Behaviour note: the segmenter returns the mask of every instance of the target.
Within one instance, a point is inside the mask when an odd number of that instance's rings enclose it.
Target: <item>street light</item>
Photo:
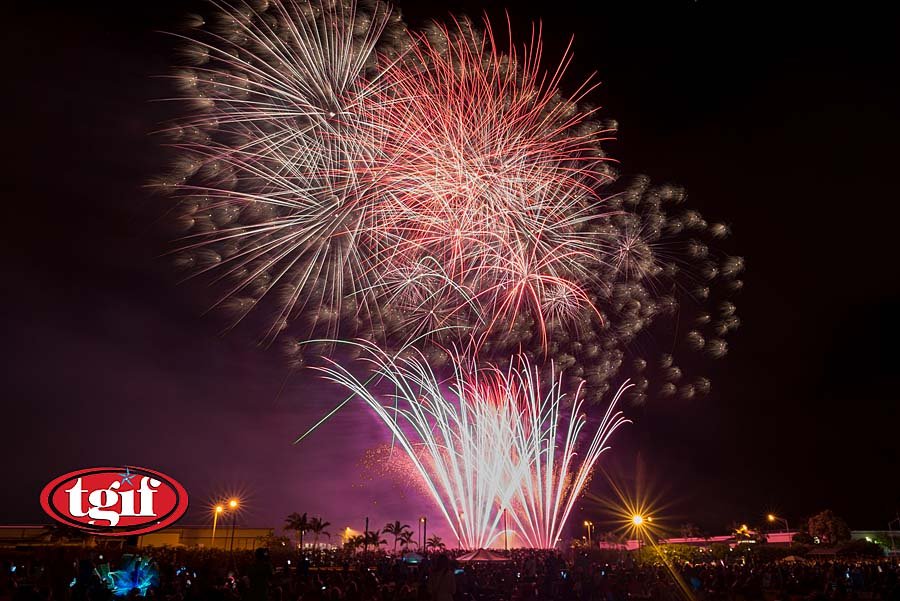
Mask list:
[[[235,533],[236,520],[237,510],[239,507],[239,501],[234,498],[228,501],[228,506],[232,513],[232,522],[231,535],[230,550],[233,562],[234,539]]]
[[[504,523],[504,545],[505,551],[509,552],[508,539],[508,525],[507,516],[508,510],[505,506],[503,509]]]
[[[787,520],[770,513],[767,516],[767,520],[771,523],[778,521],[783,523],[786,531],[790,532],[790,529]]]
[[[424,549],[424,550],[427,555],[427,519],[425,516],[421,516],[419,522],[420,522],[421,540],[421,544],[420,549]]]
[[[587,531],[587,541],[589,547],[592,543],[592,539],[591,534],[593,523],[587,520],[583,522],[585,527],[586,527]]]
[[[224,511],[224,507],[220,504],[217,504],[214,508],[214,521],[212,531],[211,543],[211,547],[214,548],[215,544],[215,538],[218,518],[220,514]]]

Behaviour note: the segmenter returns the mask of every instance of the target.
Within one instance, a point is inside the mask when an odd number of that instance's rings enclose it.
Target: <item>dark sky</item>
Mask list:
[[[596,69],[603,84],[594,98],[621,124],[618,141],[609,148],[623,172],[686,185],[691,201],[708,217],[732,224],[735,250],[747,258],[746,290],[736,300],[744,326],[730,341],[731,354],[713,367],[713,394],[693,402],[652,400],[618,439],[606,465],[629,487],[639,464],[645,485],[657,491],[673,524],[690,520],[718,533],[731,521],[757,523],[767,511],[778,511],[794,523],[820,509],[832,508],[857,528],[883,528],[899,507],[896,340],[900,334],[896,241],[898,217],[896,166],[900,136],[899,46],[893,16],[851,4],[782,8],[757,2],[508,2],[517,29],[542,18],[549,56],[558,56],[570,34],[576,34],[572,84]],[[291,440],[334,402],[333,395],[307,376],[289,378],[276,353],[255,347],[241,334],[221,335],[221,320],[203,314],[208,298],[198,284],[178,284],[161,257],[163,204],[140,186],[163,167],[165,156],[151,133],[175,108],[152,100],[173,94],[162,75],[173,58],[173,41],[156,31],[174,29],[189,4],[100,2],[36,7],[24,2],[4,21],[5,119],[3,283],[4,418],[0,427],[3,486],[0,523],[43,521],[37,495],[45,482],[68,470],[104,464],[142,464],[169,473],[187,485],[196,509],[220,491],[242,490],[251,497],[246,522],[276,526],[289,511],[321,512],[333,522],[361,526],[360,515],[412,521],[421,509],[388,486],[359,487],[359,457],[385,435],[362,411],[346,412],[304,444],[292,447]],[[400,2],[412,23],[458,11],[503,17],[502,7],[480,2]],[[607,494],[603,478],[595,479],[594,492]]]

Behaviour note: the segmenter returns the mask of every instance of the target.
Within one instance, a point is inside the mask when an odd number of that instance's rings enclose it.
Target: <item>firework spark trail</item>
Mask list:
[[[383,153],[375,157],[374,172],[394,202],[394,214],[385,213],[379,227],[394,242],[380,261],[389,268],[426,256],[442,264],[450,280],[471,288],[471,296],[496,316],[487,327],[526,312],[537,315],[541,334],[546,335],[544,312],[547,284],[553,284],[557,296],[569,291],[571,303],[590,304],[583,287],[590,276],[588,265],[603,256],[602,240],[588,231],[583,224],[599,217],[597,187],[608,178],[599,167],[605,160],[596,150],[606,132],[590,127],[580,135],[572,132],[588,123],[590,114],[573,110],[582,90],[571,101],[561,99],[558,88],[568,57],[549,78],[540,70],[540,35],[520,55],[513,43],[501,50],[487,21],[483,33],[460,21],[454,30],[437,24],[428,34],[413,34],[414,43],[407,58],[384,73],[384,110],[372,111],[371,120],[383,134]],[[401,104],[390,104],[389,99],[404,98]]]
[[[217,12],[209,25],[195,19],[178,82],[194,110],[169,131],[179,155],[173,172],[157,184],[178,199],[176,223],[183,238],[176,265],[207,276],[222,290],[217,304],[239,320],[267,305],[266,343],[280,336],[292,369],[334,349],[337,338],[368,340],[351,348],[366,355],[375,375],[363,382],[332,362],[325,374],[364,400],[390,429],[461,541],[468,546],[488,546],[505,509],[528,545],[552,547],[609,438],[625,420],[614,409],[626,388],[618,389],[590,440],[581,402],[601,403],[624,364],[637,376],[627,399],[639,405],[651,394],[689,399],[710,390],[706,377],[686,378],[670,353],[648,363],[636,337],[667,315],[690,349],[720,358],[728,350],[724,337],[741,324],[723,290],[740,291],[743,259],[715,253],[707,244],[728,234],[726,224],[706,222],[696,211],[675,208],[685,197],[683,190],[637,178],[619,193],[601,194],[615,177],[602,147],[616,125],[601,125],[584,101],[595,85],[590,77],[569,96],[560,91],[572,57],[569,47],[555,66],[545,67],[539,26],[524,45],[514,44],[511,26],[499,37],[486,19],[479,27],[464,18],[411,33],[384,3],[357,4],[356,0],[212,0]],[[395,388],[384,405],[376,395],[378,378]],[[702,307],[682,329],[679,321],[690,305]],[[446,383],[435,375],[448,363],[455,374]],[[302,437],[345,405],[346,398]],[[663,381],[651,392],[649,376]],[[563,394],[562,374],[573,399]]]
[[[598,146],[607,133],[591,121],[592,111],[576,111],[576,102],[593,87],[587,82],[568,100],[558,90],[570,56],[567,52],[556,70],[543,71],[540,32],[522,50],[500,47],[488,22],[484,33],[462,20],[452,29],[436,25],[428,34],[402,33],[404,52],[375,52],[391,20],[390,9],[379,3],[365,16],[358,14],[356,4],[283,0],[258,11],[247,5],[217,4],[222,22],[215,34],[194,36],[193,67],[178,77],[183,89],[198,101],[203,111],[179,125],[178,132],[194,132],[175,143],[191,167],[167,184],[189,197],[185,226],[193,229],[184,252],[216,247],[218,252],[183,259],[184,266],[231,281],[219,302],[235,310],[239,321],[274,289],[276,309],[267,338],[274,338],[290,321],[303,314],[333,337],[347,315],[378,323],[387,311],[383,305],[407,284],[403,276],[433,262],[440,264],[444,279],[417,280],[433,310],[416,315],[421,303],[396,305],[402,325],[389,327],[385,335],[405,331],[407,339],[450,322],[487,330],[526,314],[535,315],[545,339],[546,307],[591,305],[584,281],[594,273],[590,264],[603,256],[602,239],[588,231],[586,224],[599,217],[597,187],[611,179]],[[207,211],[228,216],[206,224],[202,214]],[[496,316],[487,322],[478,318],[487,312]],[[571,310],[553,312],[556,317],[572,315]]]
[[[183,87],[207,106],[207,111],[183,123],[181,129],[213,132],[176,142],[174,146],[216,172],[180,188],[201,196],[205,210],[232,213],[230,220],[191,234],[183,251],[211,246],[229,249],[197,271],[213,271],[233,282],[222,297],[222,304],[243,294],[245,301],[238,309],[238,319],[244,317],[263,296],[276,289],[278,307],[267,337],[275,337],[289,319],[305,311],[314,313],[324,306],[339,314],[345,298],[366,287],[370,270],[357,242],[370,203],[379,200],[360,183],[358,173],[369,161],[372,143],[361,123],[366,111],[360,106],[376,83],[362,78],[367,63],[374,61],[374,46],[390,20],[390,9],[379,2],[365,18],[357,12],[356,3],[308,3],[288,1],[272,3],[264,14],[245,4],[220,5],[223,32],[193,40],[201,55],[200,64],[180,78]]]
[[[513,492],[500,487],[507,460],[501,441],[509,440],[511,419],[502,420],[483,403],[476,402],[458,407],[445,399],[441,389],[441,382],[424,360],[394,358],[372,347],[368,347],[374,373],[386,379],[396,390],[391,396],[397,404],[382,404],[369,392],[369,388],[338,364],[322,369],[328,378],[340,384],[363,399],[389,428],[400,446],[416,467],[455,535],[467,544],[485,546],[497,525],[495,498],[509,499]],[[451,387],[465,388],[465,382],[458,378]],[[406,435],[404,425],[413,429],[414,437]]]
[[[515,375],[520,380],[518,384],[527,394],[529,409],[526,413],[527,432],[513,438],[516,456],[530,458],[530,462],[522,462],[523,466],[528,465],[531,469],[522,469],[520,485],[516,489],[512,513],[520,535],[534,548],[552,548],[562,536],[562,530],[578,497],[591,477],[592,471],[601,454],[610,447],[606,444],[616,429],[628,421],[615,408],[622,394],[629,388],[627,384],[621,387],[609,404],[587,448],[583,450],[581,462],[576,461],[577,444],[583,429],[587,427],[587,421],[582,411],[583,399],[580,387],[572,396],[576,399],[573,403],[567,420],[561,420],[561,405],[566,396],[561,392],[559,381],[553,376],[550,391],[542,398],[532,392],[541,388],[538,374],[530,369],[526,361]],[[559,441],[559,428],[564,422],[565,426],[561,452],[554,450],[554,441]],[[529,507],[530,511],[515,510],[516,507]]]
[[[724,337],[741,325],[727,296],[741,288],[742,259],[714,253],[708,242],[728,235],[727,225],[707,222],[695,211],[675,208],[686,196],[675,186],[653,186],[639,177],[622,192],[602,195],[614,175],[602,146],[616,126],[599,122],[584,100],[595,84],[589,79],[568,96],[559,91],[572,56],[568,49],[556,65],[545,69],[539,26],[524,45],[513,44],[511,26],[499,36],[487,21],[477,26],[464,18],[413,33],[386,4],[359,5],[353,0],[255,0],[251,3],[213,3],[217,10],[209,24],[196,20],[183,39],[191,42],[176,80],[194,110],[169,130],[178,154],[173,172],[157,183],[178,200],[174,224],[184,236],[175,265],[217,283],[218,306],[232,314],[235,324],[254,311],[265,320],[265,343],[279,337],[291,367],[300,367],[325,350],[302,344],[310,339],[362,338],[396,351],[416,339],[435,366],[449,361],[443,348],[472,345],[486,360],[503,361],[517,351],[552,360],[572,378],[586,379],[588,399],[601,401],[622,365],[631,365],[636,379],[628,400],[642,404],[649,394],[690,398],[710,390],[707,378],[685,379],[670,355],[650,365],[635,338],[665,315],[694,322],[678,329],[688,348],[717,358],[728,352]],[[663,379],[658,389],[648,390],[650,376]],[[688,318],[691,305],[703,310]]]
[[[383,380],[380,386],[363,383],[338,363],[319,368],[327,378],[363,399],[390,430],[417,470],[424,484],[461,544],[468,548],[488,547],[497,537],[499,524],[505,508],[527,546],[551,549],[561,537],[566,520],[615,430],[628,421],[614,408],[626,386],[616,394],[586,446],[581,436],[588,423],[578,393],[568,412],[562,410],[567,398],[555,377],[544,394],[538,373],[523,356],[513,359],[505,372],[495,367],[479,368],[458,355],[454,355],[454,375],[447,382],[437,377],[420,353],[404,357],[392,356],[368,344],[362,344],[374,374]],[[387,383],[394,391],[382,396],[373,391]]]

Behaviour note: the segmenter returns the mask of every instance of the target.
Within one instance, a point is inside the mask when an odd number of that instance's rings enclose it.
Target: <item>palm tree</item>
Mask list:
[[[620,534],[610,531],[600,532],[597,538],[598,542],[606,543],[606,544],[618,546],[624,544],[624,539]]]
[[[378,530],[373,531],[369,531],[364,534],[366,546],[374,546],[376,550],[381,545],[386,545],[387,541],[381,538],[382,531]]]
[[[425,545],[426,549],[430,547],[432,550],[436,549],[440,549],[442,550],[446,548],[446,546],[442,541],[441,537],[434,535],[427,539]]]
[[[314,550],[317,546],[318,540],[321,535],[326,535],[330,540],[331,534],[324,529],[331,525],[330,522],[324,521],[319,517],[312,517],[308,525],[308,530],[314,534]]]
[[[307,513],[300,514],[295,512],[287,516],[284,530],[294,531],[298,532],[299,538],[299,547],[302,551],[303,545],[303,534],[310,529],[310,523],[307,517]]]
[[[396,552],[397,544],[400,538],[404,532],[409,531],[411,532],[409,525],[403,524],[399,521],[394,521],[396,522],[386,524],[383,531],[384,533],[393,535],[394,539],[394,552]]]
[[[692,523],[688,522],[681,525],[680,528],[680,533],[683,538],[695,538],[700,537],[700,528]]]
[[[414,544],[418,545],[417,541],[413,540],[414,533],[410,530],[406,530],[408,531],[403,531],[399,537],[399,539],[401,546],[408,548],[410,544]]]
[[[344,545],[351,549],[355,550],[364,545],[364,539],[363,535],[355,535],[346,539]]]

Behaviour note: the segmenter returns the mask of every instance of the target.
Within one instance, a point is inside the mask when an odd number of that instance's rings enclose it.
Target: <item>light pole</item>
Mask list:
[[[214,548],[215,544],[215,540],[218,517],[224,511],[224,507],[220,504],[217,504],[214,508],[214,519],[212,531],[211,544],[211,548]]]
[[[592,544],[592,529],[593,523],[587,520],[583,523],[587,530],[587,541],[589,548]]]
[[[421,553],[423,543],[422,536],[422,526],[424,522],[425,517],[420,517],[418,521],[418,532],[417,537],[418,547]]]
[[[422,542],[424,551],[427,556],[427,518],[423,515],[420,520],[422,531]]]
[[[505,506],[503,510],[504,514],[504,545],[505,551],[509,552],[508,541],[508,522],[507,520],[508,510]]]
[[[239,506],[239,503],[237,499],[232,499],[228,502],[228,506],[232,514],[232,524],[231,533],[230,550],[232,563],[233,563],[234,541],[236,521],[237,510]]]
[[[767,516],[767,520],[771,523],[778,521],[784,524],[785,531],[789,532],[790,530],[787,520],[770,513]]]

